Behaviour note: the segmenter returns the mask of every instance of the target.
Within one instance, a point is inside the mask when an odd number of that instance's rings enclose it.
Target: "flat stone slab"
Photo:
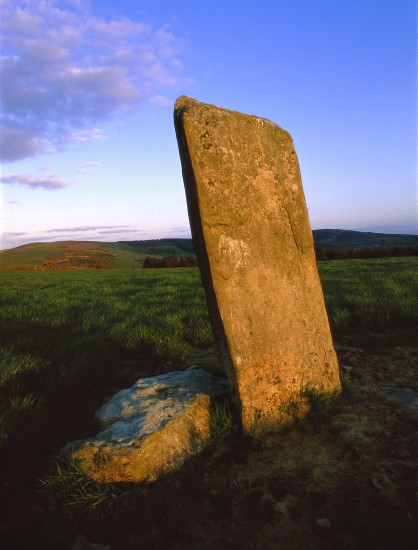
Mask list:
[[[198,257],[212,325],[237,408],[240,412],[244,431],[255,436],[279,429],[295,417],[293,403],[297,402],[302,388],[313,387],[320,391],[332,392],[340,389],[338,365],[333,345],[315,258],[314,248],[298,163],[291,136],[284,130],[268,120],[235,112],[182,97],[176,101],[174,117],[194,245]]]
[[[212,398],[230,393],[226,379],[215,377],[194,365],[183,371],[177,371],[153,377],[139,379],[131,388],[121,390],[109,399],[95,414],[102,430],[95,437],[69,443],[63,448],[62,453],[70,455],[79,461],[82,468],[93,480],[109,482],[128,481],[138,482],[155,480],[162,474],[179,469],[185,461],[202,451],[209,443],[211,439],[209,415]]]

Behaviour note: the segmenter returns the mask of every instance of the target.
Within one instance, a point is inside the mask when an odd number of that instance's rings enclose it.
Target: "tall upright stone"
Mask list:
[[[278,430],[304,411],[301,389],[310,388],[329,393],[340,389],[338,365],[333,345],[315,258],[313,242],[297,158],[291,137],[286,131],[268,120],[235,112],[199,102],[183,96],[176,101],[174,116],[194,245],[198,258],[212,326],[237,407],[240,412],[244,430],[255,437]]]

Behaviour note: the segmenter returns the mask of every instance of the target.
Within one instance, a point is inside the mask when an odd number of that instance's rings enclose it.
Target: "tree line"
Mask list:
[[[351,248],[351,249],[336,247],[327,247],[319,245],[315,246],[316,259],[319,261],[323,260],[346,259],[366,259],[390,257],[397,257],[418,256],[418,247],[402,246],[385,247],[365,248]]]
[[[175,255],[172,255],[161,258],[147,256],[143,263],[143,268],[166,268],[189,267],[197,267],[198,265],[196,256],[191,255],[183,257],[179,257]]]
[[[318,261],[328,260],[359,259],[368,259],[390,257],[399,257],[418,256],[418,247],[400,246],[388,247],[360,248],[352,249],[336,247],[327,247],[319,245],[315,245],[315,254]],[[175,255],[171,255],[162,258],[148,256],[144,259],[143,268],[166,268],[189,267],[198,267],[197,257],[193,255],[182,257]]]

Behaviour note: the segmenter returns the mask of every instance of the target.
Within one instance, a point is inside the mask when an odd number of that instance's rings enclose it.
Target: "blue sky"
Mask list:
[[[29,242],[75,239],[109,241],[190,236],[180,162],[172,119],[173,104],[179,95],[188,95],[202,101],[270,119],[292,133],[298,156],[312,228],[334,228],[417,233],[417,9],[415,0],[239,0],[200,2],[189,0],[90,0],[0,0],[2,12],[1,201],[1,247],[8,248]]]

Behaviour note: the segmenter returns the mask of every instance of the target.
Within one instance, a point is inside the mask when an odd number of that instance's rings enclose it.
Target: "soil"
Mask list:
[[[206,451],[190,462],[179,472],[151,484],[130,488],[131,508],[117,517],[81,528],[64,541],[39,546],[33,538],[29,548],[101,548],[86,541],[103,544],[102,550],[159,549],[216,550],[221,549],[282,550],[405,550],[415,548],[418,537],[418,382],[417,371],[418,347],[407,346],[370,348],[345,339],[336,345],[341,370],[350,376],[352,390],[340,401],[337,411],[320,421],[311,419],[261,441],[247,440],[237,433],[221,444]],[[215,373],[218,367],[215,351],[207,348],[188,359],[187,365],[196,364]],[[159,371],[184,367],[170,362],[160,366]]]

